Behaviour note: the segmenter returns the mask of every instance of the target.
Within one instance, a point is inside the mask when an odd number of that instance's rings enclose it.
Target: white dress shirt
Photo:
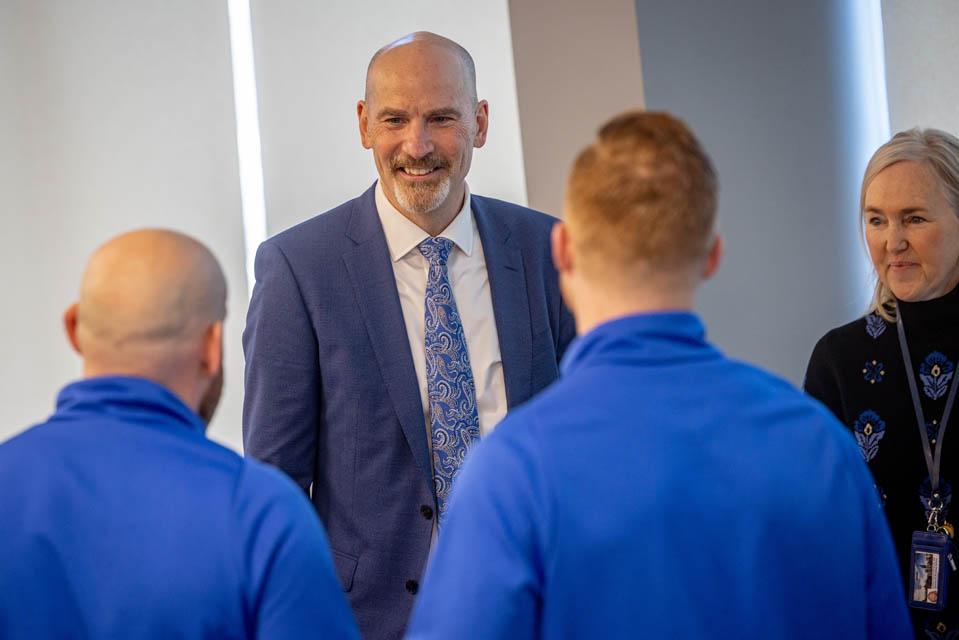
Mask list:
[[[462,209],[439,237],[449,238],[454,244],[447,266],[454,297],[464,330],[475,388],[481,436],[487,435],[505,415],[507,410],[504,375],[483,248],[470,205],[470,194],[467,186]],[[431,443],[430,423],[425,356],[425,300],[429,261],[419,252],[418,245],[430,235],[404,216],[391,205],[378,181],[375,191],[375,202],[389,250],[420,392],[428,438]]]

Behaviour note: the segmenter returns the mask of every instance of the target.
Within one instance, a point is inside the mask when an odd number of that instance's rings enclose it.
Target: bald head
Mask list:
[[[83,357],[86,375],[134,375],[154,380],[175,390],[190,403],[210,386],[209,381],[220,374],[220,355],[219,347],[210,343],[220,343],[227,296],[226,281],[217,260],[204,245],[186,235],[172,231],[151,229],[135,231],[115,237],[95,251],[84,273],[78,302],[67,310],[65,320],[72,343]]]
[[[377,77],[383,75],[414,72],[424,62],[441,56],[447,58],[446,62],[452,62],[460,66],[463,80],[463,88],[474,104],[477,100],[475,64],[472,57],[466,49],[452,40],[431,32],[421,31],[406,35],[384,46],[375,53],[368,66],[366,80],[365,99],[368,103],[375,93]]]

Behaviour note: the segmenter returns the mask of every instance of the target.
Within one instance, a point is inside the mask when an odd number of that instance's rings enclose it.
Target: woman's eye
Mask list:
[[[907,223],[910,224],[917,224],[922,223],[926,221],[922,216],[909,216],[907,219]]]
[[[881,224],[882,223],[882,219],[874,216],[867,219],[867,223],[871,226],[877,226]]]

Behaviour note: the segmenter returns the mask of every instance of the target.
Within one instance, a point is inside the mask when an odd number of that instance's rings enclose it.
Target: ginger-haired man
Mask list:
[[[706,341],[703,323],[691,312],[696,288],[717,270],[722,246],[715,229],[716,180],[711,163],[688,128],[667,114],[629,112],[610,120],[575,162],[568,184],[565,223],[553,231],[553,256],[580,335],[564,357],[561,380],[508,418],[466,463],[452,499],[447,526],[432,559],[408,635],[416,640],[447,638],[906,638],[909,632],[895,557],[873,485],[854,443],[829,413],[790,385],[752,366],[730,360]]]

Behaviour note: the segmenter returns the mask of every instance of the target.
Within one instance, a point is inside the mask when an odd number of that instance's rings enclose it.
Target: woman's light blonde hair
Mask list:
[[[913,128],[896,134],[887,142],[878,148],[869,161],[865,170],[860,193],[860,216],[864,213],[866,191],[874,178],[883,170],[896,163],[904,161],[912,161],[924,164],[937,179],[947,200],[955,213],[959,216],[959,139],[949,133],[936,129]],[[876,272],[876,282],[874,294],[869,310],[891,322],[896,322],[896,298]]]

